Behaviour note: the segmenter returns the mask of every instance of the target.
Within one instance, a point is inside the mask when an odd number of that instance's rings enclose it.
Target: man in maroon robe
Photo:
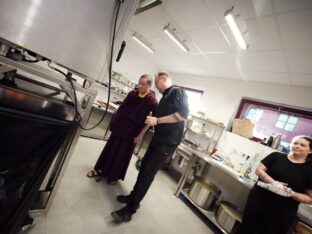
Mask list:
[[[145,74],[140,77],[137,89],[130,92],[129,93],[118,109],[111,122],[110,128],[111,134],[103,150],[94,167],[94,170],[89,171],[87,174],[88,177],[95,177],[99,176],[106,177],[108,182],[111,184],[115,184],[118,179],[124,179],[128,166],[136,144],[140,143],[145,133],[150,127],[144,123],[146,116],[154,112],[157,106],[157,101],[154,92],[150,90],[152,83],[152,77]]]

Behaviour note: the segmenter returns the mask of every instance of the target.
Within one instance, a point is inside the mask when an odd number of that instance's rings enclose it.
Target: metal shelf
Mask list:
[[[128,95],[120,93],[111,88],[111,91],[118,95],[123,96],[121,97],[126,97]]]
[[[193,114],[191,114],[191,116],[202,121],[212,124],[220,126],[224,126],[225,125],[221,122],[219,122],[206,118],[208,119],[201,117],[197,116]]]
[[[112,80],[117,82],[132,89],[134,89],[134,87],[117,79],[116,78],[112,78]],[[133,84],[137,85],[135,84],[137,83],[134,83],[132,80],[131,82],[133,82]]]
[[[220,169],[242,184],[250,188],[252,188],[255,182],[250,179],[244,178],[246,177],[241,177],[238,173],[228,166],[224,164],[205,153],[198,151],[197,151],[182,143],[177,147],[179,147],[183,149],[187,149],[193,157],[197,157],[202,159],[212,166],[218,167]]]

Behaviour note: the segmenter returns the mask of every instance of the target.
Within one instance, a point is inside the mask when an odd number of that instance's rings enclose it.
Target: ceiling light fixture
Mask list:
[[[226,11],[224,16],[232,32],[233,33],[236,40],[239,45],[242,49],[247,49],[248,47],[248,45],[242,33],[239,28],[234,15],[233,12],[233,6],[232,8]]]
[[[136,33],[135,32],[132,36],[132,38],[147,50],[151,53],[155,53],[155,51],[151,46],[151,44],[146,41],[140,34]]]
[[[185,42],[180,39],[175,33],[175,29],[170,28],[170,24],[166,25],[163,29],[164,32],[179,46],[183,51],[188,52],[189,50],[189,49],[185,44]]]

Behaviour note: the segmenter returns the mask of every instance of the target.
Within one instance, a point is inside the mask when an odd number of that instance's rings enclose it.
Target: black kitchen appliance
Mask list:
[[[74,106],[64,98],[67,94],[60,92],[55,92],[55,87],[41,84],[37,82],[27,85],[31,80],[19,75],[19,80],[15,79],[13,84],[2,83],[0,78],[0,234],[14,234],[19,232],[22,223],[34,201],[38,196],[39,188],[43,181],[54,159],[58,154],[62,146],[70,141],[78,126],[74,119]],[[27,90],[27,87],[32,87],[33,90]]]

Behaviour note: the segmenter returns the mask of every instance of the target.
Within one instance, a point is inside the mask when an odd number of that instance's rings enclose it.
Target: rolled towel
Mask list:
[[[285,188],[285,186],[281,183],[277,181],[273,181],[272,183],[265,183],[259,180],[257,183],[257,185],[270,191],[279,195],[286,197],[290,197],[294,195],[294,191],[290,188]]]

